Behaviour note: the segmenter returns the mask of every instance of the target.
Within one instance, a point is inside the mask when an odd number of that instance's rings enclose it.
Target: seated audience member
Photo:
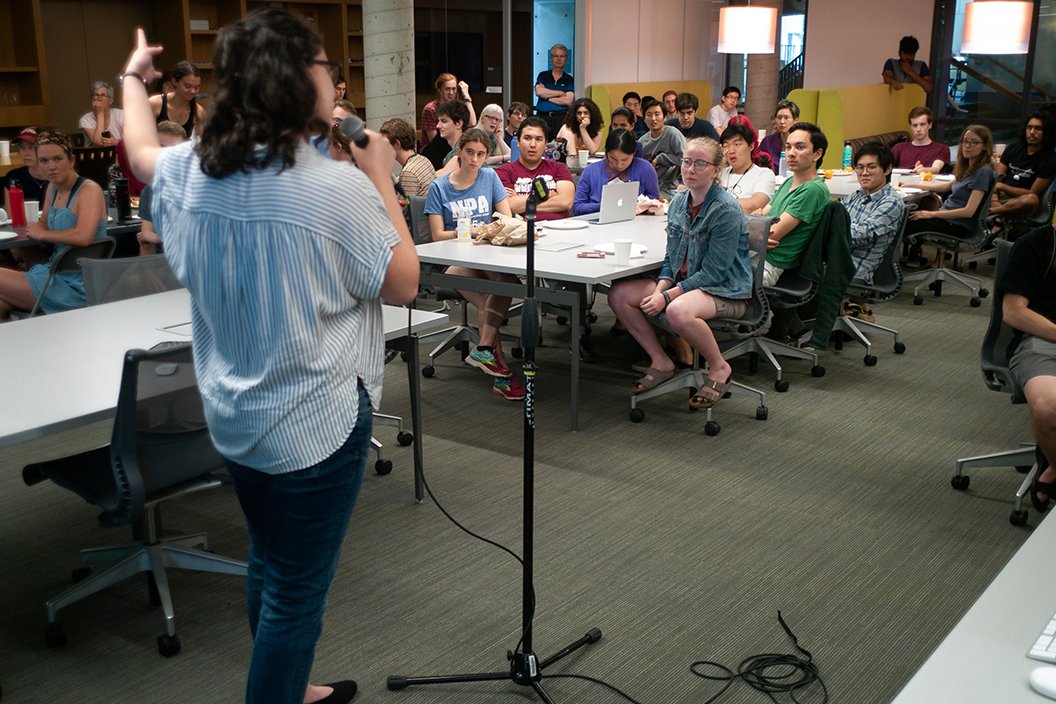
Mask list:
[[[699,106],[699,99],[692,93],[681,93],[676,98],[677,117],[666,120],[666,124],[679,129],[685,139],[691,139],[697,137],[706,137],[718,142],[719,138],[718,132],[708,121],[695,117]]]
[[[530,115],[530,109],[524,102],[514,101],[510,105],[507,115],[507,125],[503,132],[503,138],[508,146],[512,146],[512,142],[516,140],[521,125],[526,117]]]
[[[924,201],[918,210],[910,213],[906,233],[906,237],[921,232],[938,232],[961,238],[967,238],[976,233],[976,212],[996,182],[996,174],[992,167],[993,139],[989,129],[980,125],[969,125],[961,135],[960,146],[954,170],[955,181],[923,181],[915,186],[936,193],[949,193],[939,209],[928,209],[936,206],[935,202]]]
[[[440,160],[439,166],[434,159],[430,158],[437,172],[437,176],[446,175],[458,168],[457,162],[452,163],[458,149],[458,145],[467,126],[469,115],[468,108],[460,101],[447,101],[440,104],[437,108],[438,121],[437,126],[438,135],[437,140],[448,146],[448,151]]]
[[[755,213],[780,218],[771,227],[764,271],[764,286],[774,286],[785,269],[797,267],[831,197],[824,183],[816,178],[816,170],[820,165],[828,146],[827,139],[817,126],[806,122],[798,122],[791,126],[786,144],[786,158],[789,176],[777,189],[769,205]]]
[[[642,113],[642,98],[635,90],[625,93],[622,100],[623,106],[631,112],[634,117],[633,130],[636,138],[640,138],[648,129],[644,121]]]
[[[932,89],[932,82],[928,66],[924,61],[916,60],[916,54],[919,49],[919,41],[913,36],[903,36],[899,43],[898,58],[887,59],[884,64],[882,72],[883,82],[888,84],[895,90],[902,90],[905,83],[915,83],[921,87],[925,93],[930,93]]]
[[[1007,146],[995,167],[998,177],[990,209],[990,214],[1013,218],[1027,217],[1038,211],[1056,175],[1056,153],[1052,150],[1056,142],[1056,128],[1049,112],[1035,111],[1027,120],[1017,141]]]
[[[769,170],[774,171],[774,166],[771,158],[768,153],[760,149],[758,135],[750,119],[746,115],[740,114],[730,118],[728,126],[738,124],[746,126],[754,136],[754,140],[751,146],[751,157],[752,163]]]
[[[197,100],[202,80],[200,70],[191,61],[183,60],[176,64],[166,77],[166,85],[171,87],[172,91],[163,90],[161,94],[150,97],[149,101],[157,123],[169,120],[181,125],[189,136],[198,131],[205,114],[205,109]]]
[[[78,176],[74,168],[75,161],[72,145],[67,137],[58,131],[42,131],[36,135],[35,149],[38,164],[48,175],[49,184],[40,221],[28,225],[26,229],[29,238],[58,245],[86,246],[106,233],[107,211],[102,190],[95,182]],[[11,310],[30,310],[49,275],[50,263],[34,265],[25,272],[0,268],[0,322],[8,322]],[[82,273],[78,271],[56,272],[47,289],[41,307],[45,313],[53,313],[85,306],[85,297]],[[62,247],[54,247],[52,257],[57,257]]]
[[[677,95],[677,92],[673,90],[667,90],[662,95],[661,102],[663,103],[665,114],[665,120],[677,117],[677,111],[675,103]]]
[[[565,139],[567,146],[568,154],[574,155],[580,150],[585,149],[592,153],[599,151],[601,144],[600,131],[603,126],[603,120],[598,106],[590,98],[580,98],[573,102],[557,135],[558,140]]]
[[[1023,390],[1032,415],[1034,436],[1040,452],[1039,471],[1032,482],[1030,496],[1034,508],[1042,513],[1048,510],[1051,497],[1056,491],[1056,472],[1047,458],[1056,457],[1056,273],[1051,264],[1055,256],[1056,236],[1053,226],[1046,225],[1018,238],[1013,246],[1005,276],[995,284],[1004,294],[1002,311],[1004,322],[1016,330],[1017,335],[1009,349],[1014,349],[1009,365],[1012,374]]]
[[[915,107],[910,112],[908,118],[912,141],[896,143],[892,149],[894,160],[894,168],[911,169],[917,173],[939,173],[951,160],[949,147],[945,144],[932,141],[930,135],[932,124],[932,112],[926,107]]]
[[[162,244],[162,240],[159,233],[154,229],[153,224],[154,219],[152,211],[153,199],[153,188],[148,184],[141,192],[138,211],[138,215],[141,220],[140,230],[137,234],[140,255],[152,255],[158,253]],[[188,136],[183,127],[172,121],[163,121],[157,125],[158,139],[161,147],[175,146],[186,141]]]
[[[6,198],[7,188],[16,183],[22,188],[25,201],[34,200],[43,205],[48,179],[46,171],[38,163],[36,157],[35,146],[37,131],[36,127],[25,127],[12,142],[11,147],[17,150],[23,165],[17,168],[12,169],[5,175],[0,178],[0,187],[1,197]],[[9,204],[4,203],[4,208],[10,212]]]
[[[610,133],[618,129],[623,129],[633,133],[633,127],[636,117],[632,111],[624,107],[620,107],[613,111],[610,120]],[[642,146],[639,142],[637,146],[636,156],[642,157]]]
[[[649,356],[649,366],[631,391],[636,394],[649,390],[673,376],[676,364],[664,350],[647,318],[666,314],[667,321],[677,334],[701,353],[707,363],[707,382],[688,400],[691,408],[711,408],[722,398],[730,383],[732,370],[722,355],[714,336],[706,321],[715,317],[740,318],[748,311],[753,279],[748,247],[747,224],[741,208],[717,183],[718,168],[722,161],[720,146],[711,139],[695,138],[687,142],[681,165],[681,176],[687,188],[676,195],[669,206],[665,257],[658,279],[623,279],[613,284],[608,296],[609,304],[619,320]]]
[[[457,223],[460,212],[467,213],[471,221],[471,233],[481,226],[491,222],[493,212],[511,216],[507,193],[494,170],[481,168],[486,160],[489,147],[489,137],[479,128],[471,128],[463,134],[457,144],[457,156],[451,161],[457,165],[451,173],[440,176],[431,183],[425,209],[434,241],[454,239],[457,235]],[[480,342],[466,358],[466,362],[481,369],[485,374],[494,377],[493,392],[510,400],[518,400],[524,397],[523,386],[506,364],[499,335],[499,328],[505,319],[510,303],[510,297],[461,290],[460,294],[477,308]],[[511,275],[452,266],[445,271],[453,275],[500,280],[516,283],[518,278]],[[443,132],[444,102],[438,111],[441,118],[440,128]]]
[[[83,115],[80,119],[78,125],[83,132],[90,146],[114,146],[121,139],[124,118],[124,114],[121,109],[113,107],[113,89],[111,85],[102,81],[96,81],[90,86],[91,102],[91,110]]]
[[[327,157],[334,161],[343,162],[354,164],[355,162],[350,142],[341,131],[339,122],[331,125],[326,142],[328,150]]]
[[[452,73],[440,73],[434,83],[436,97],[424,106],[421,115],[420,129],[421,133],[420,149],[424,150],[437,136],[437,108],[441,103],[451,101],[458,101],[463,103],[467,109],[468,116],[465,122],[466,129],[476,124],[476,117],[467,83],[458,81]]]
[[[652,164],[657,174],[659,191],[662,197],[669,199],[673,196],[680,182],[681,163],[685,141],[680,132],[675,128],[664,124],[663,106],[655,99],[643,104],[644,114],[649,131],[637,140],[642,149],[642,157]]]
[[[339,75],[334,78],[335,100],[342,100],[346,99],[347,91],[347,83],[343,76]]]
[[[738,115],[737,106],[740,100],[741,93],[739,88],[731,85],[724,89],[720,103],[712,107],[707,114],[707,119],[720,134],[726,127],[730,119]]]
[[[862,146],[854,158],[854,167],[860,186],[844,203],[850,217],[851,255],[855,270],[854,278],[872,284],[873,273],[883,258],[885,252],[897,234],[906,207],[889,183],[893,160],[890,149],[882,143],[872,142]]]
[[[569,107],[575,99],[573,76],[564,71],[569,55],[569,49],[564,44],[554,44],[549,51],[551,69],[539,72],[535,84],[535,94],[538,99],[535,110],[537,115],[541,116],[548,122],[548,140],[556,139],[558,131],[565,120]]]
[[[436,176],[432,164],[424,156],[414,153],[415,137],[414,128],[405,120],[394,118],[383,123],[379,130],[392,146],[401,169],[398,181],[404,194],[408,196],[427,196],[430,185]]]
[[[721,146],[728,166],[719,173],[719,184],[735,198],[745,212],[750,213],[766,206],[774,194],[776,186],[774,173],[771,169],[762,167],[752,162],[752,149],[756,139],[754,130],[748,125],[734,122],[725,129],[721,137]]]
[[[544,158],[547,141],[547,124],[540,116],[533,116],[525,119],[521,125],[519,137],[519,158],[496,169],[496,173],[507,193],[510,210],[515,214],[524,214],[527,198],[531,191],[532,182],[536,177],[543,176],[551,196],[538,205],[536,220],[542,221],[566,218],[572,206],[575,190],[574,182],[570,172],[565,164]]]
[[[780,154],[784,151],[790,128],[798,120],[800,113],[799,107],[794,101],[783,100],[778,102],[774,117],[774,123],[776,127],[772,132],[764,137],[759,146],[760,150],[767,153],[772,160],[774,173],[777,173],[779,168]]]
[[[492,165],[510,162],[510,148],[504,139],[504,113],[502,107],[496,104],[489,104],[481,110],[478,126],[488,135],[491,142],[487,164]]]
[[[637,182],[639,186],[639,194],[655,199],[660,198],[656,172],[648,162],[635,156],[637,152],[637,143],[632,132],[624,130],[615,130],[609,133],[605,143],[605,158],[586,167],[581,174],[576,190],[573,206],[573,215],[581,215],[598,212],[600,208],[603,187],[616,178],[624,182]]]
[[[331,125],[338,126],[346,119],[351,116],[357,116],[356,110],[353,104],[349,101],[342,99],[335,99],[331,115]]]

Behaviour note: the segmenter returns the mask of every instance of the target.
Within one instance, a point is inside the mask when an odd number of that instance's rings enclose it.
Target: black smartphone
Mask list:
[[[108,130],[106,130],[101,133],[102,138],[110,138],[112,133]]]

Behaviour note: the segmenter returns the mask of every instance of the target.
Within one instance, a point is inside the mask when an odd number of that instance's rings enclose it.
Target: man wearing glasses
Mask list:
[[[1013,218],[1030,216],[1038,210],[1056,175],[1056,153],[1052,150],[1056,142],[1056,130],[1049,114],[1043,111],[1037,111],[1028,118],[1018,141],[1007,146],[995,168],[999,180],[994,190],[989,214]]]
[[[874,142],[863,145],[855,156],[854,167],[860,186],[844,203],[851,220],[851,256],[855,271],[854,278],[872,284],[874,271],[881,261],[886,250],[896,235],[904,212],[904,204],[889,183],[893,162],[891,150],[884,143]]]
[[[568,109],[575,98],[573,76],[565,72],[564,68],[567,63],[569,51],[564,44],[554,44],[549,53],[552,69],[541,72],[537,77],[535,91],[537,98],[536,113],[544,118],[548,124],[548,140],[554,139],[564,120]]]

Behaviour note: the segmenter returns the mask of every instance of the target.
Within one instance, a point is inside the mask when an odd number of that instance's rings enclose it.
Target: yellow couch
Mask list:
[[[787,98],[800,106],[800,120],[811,122],[818,125],[828,138],[829,148],[823,161],[824,168],[841,168],[844,143],[891,132],[906,132],[908,128],[908,113],[914,107],[926,105],[926,97],[920,86],[908,85],[901,91],[894,91],[885,83],[826,89],[797,89],[790,92]]]
[[[622,106],[622,98],[625,93],[634,91],[643,96],[650,95],[659,100],[666,91],[673,90],[677,93],[687,92],[696,95],[700,103],[697,116],[703,120],[707,112],[712,106],[712,87],[709,81],[681,81],[614,83],[593,84],[587,87],[587,97],[594,101],[601,111],[605,125],[602,136],[607,135],[611,112]]]

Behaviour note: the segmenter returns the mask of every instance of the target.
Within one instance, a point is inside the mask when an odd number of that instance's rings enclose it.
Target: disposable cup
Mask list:
[[[10,141],[4,140],[0,140],[0,160],[3,160],[4,162],[8,162],[10,158]]]
[[[902,174],[892,172],[891,177],[891,184],[892,188],[897,188],[900,186],[902,178]]]
[[[578,151],[579,164],[581,168],[586,168],[588,164],[588,161],[590,153],[588,150],[582,149]]]
[[[24,202],[25,216],[27,224],[37,222],[39,218],[39,202],[35,200],[28,200]]]
[[[615,264],[618,266],[624,266],[629,264],[632,241],[630,240],[622,239],[620,240],[615,240],[614,244]]]
[[[760,142],[764,139],[767,133],[768,132],[764,129],[759,129],[757,137]]]

